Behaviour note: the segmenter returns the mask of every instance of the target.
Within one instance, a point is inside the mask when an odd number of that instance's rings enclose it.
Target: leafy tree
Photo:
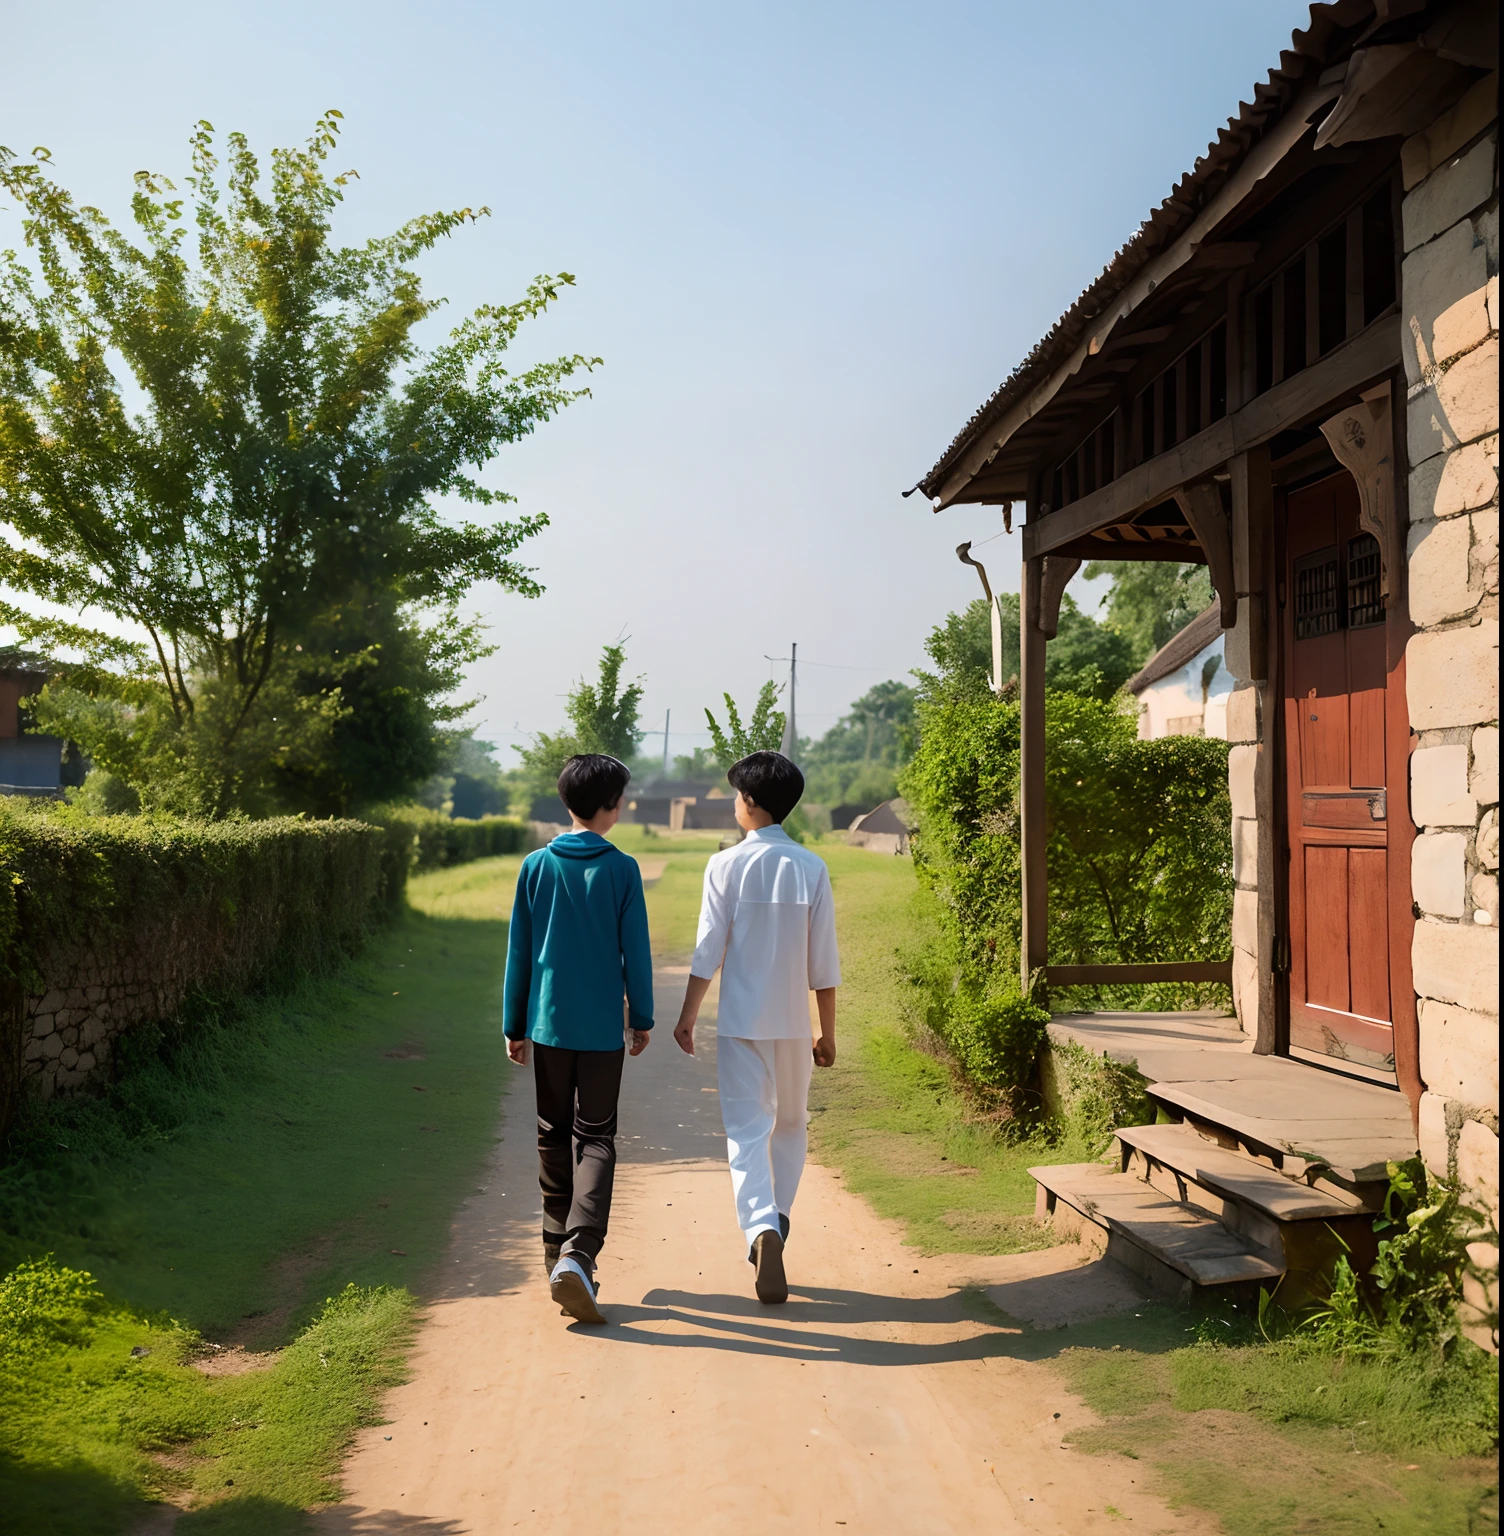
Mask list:
[[[705,712],[715,760],[723,771],[728,770],[738,761],[756,751],[777,751],[781,743],[786,721],[786,715],[774,708],[780,688],[770,680],[762,686],[750,717],[745,725],[730,693],[723,694],[727,712],[727,725],[724,730],[708,707]]]
[[[622,686],[621,674],[626,658],[623,643],[604,646],[595,683],[580,679],[567,697],[566,712],[571,728],[556,734],[538,733],[530,746],[519,747],[524,780],[533,794],[550,794],[566,760],[572,755],[588,752],[605,753],[627,762],[633,756],[643,734],[638,725],[643,688],[641,681]]]
[[[1106,601],[1106,626],[1127,640],[1133,671],[1210,603],[1213,594],[1206,566],[1165,562],[1091,562],[1085,567],[1084,574],[1089,580],[1109,575],[1113,582]]]
[[[696,747],[688,754],[676,755],[673,761],[673,776],[683,779],[701,779],[706,777],[717,778],[719,771],[719,761],[713,749],[706,747]]]
[[[915,670],[920,696],[929,701],[970,699],[991,696],[992,665],[990,615],[986,600],[979,597],[959,612],[950,612],[924,643],[935,671]],[[1020,662],[1019,599],[1016,593],[998,593],[1002,624],[1002,674],[1005,679],[1018,677]]]
[[[1115,630],[1082,613],[1068,592],[1062,599],[1057,634],[1046,649],[1046,687],[1108,699],[1134,672],[1137,664],[1130,642]],[[952,613],[932,631],[925,647],[936,671],[916,671],[921,694],[928,699],[978,699],[990,695],[992,666],[990,620],[986,599],[978,598],[959,613]],[[1016,593],[998,594],[1002,614],[1003,676],[1017,678],[1020,664],[1019,599]]]
[[[1082,612],[1068,593],[1062,597],[1057,636],[1046,646],[1046,688],[1105,700],[1111,698],[1136,670],[1135,654],[1129,641],[1109,625],[1103,624]]]
[[[85,659],[39,703],[37,715],[154,803],[214,815],[289,802],[330,808],[431,772],[437,696],[480,645],[453,609],[479,579],[527,596],[540,590],[513,555],[546,519],[493,520],[509,497],[475,478],[494,455],[585,392],[569,382],[600,360],[574,355],[509,374],[505,355],[523,323],[552,304],[571,275],[539,278],[518,304],[481,306],[434,347],[419,346],[414,332],[444,301],[424,295],[414,263],[487,209],[430,213],[354,248],[335,245],[330,224],[354,173],[327,174],[341,119],[329,111],[304,149],[273,150],[267,176],[243,135],[229,135],[223,179],[209,123],[194,132],[185,195],[162,175],[137,173],[131,238],[50,178],[46,151],[29,163],[0,148],[0,184],[20,205],[31,261],[0,254],[0,500],[13,537],[0,552],[0,580],[25,596],[81,614],[92,608],[146,636],[140,643],[3,603],[0,618],[40,644],[77,650]],[[484,511],[484,523],[441,517],[434,501],[446,496]]]
[[[851,705],[848,714],[802,754],[810,800],[826,804],[876,804],[897,794],[896,773],[912,754],[915,689],[896,680],[879,683]]]

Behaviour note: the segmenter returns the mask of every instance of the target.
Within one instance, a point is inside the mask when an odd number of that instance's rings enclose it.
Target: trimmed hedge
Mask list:
[[[417,805],[396,805],[373,812],[373,819],[396,834],[406,836],[413,850],[413,868],[419,871],[448,866],[480,858],[519,853],[526,850],[529,829],[524,821],[504,816],[488,816],[476,819],[452,819],[435,810]]]
[[[355,951],[375,925],[400,906],[412,856],[403,830],[351,821],[308,821],[291,818],[210,823],[144,816],[95,816],[52,803],[3,797],[0,810],[0,1126],[15,1112],[29,1018],[57,988],[76,993],[88,981],[121,1000],[110,1002],[110,1035],[149,1018],[167,1019],[193,994],[295,979]],[[59,1006],[96,1008],[93,997],[69,995]]]

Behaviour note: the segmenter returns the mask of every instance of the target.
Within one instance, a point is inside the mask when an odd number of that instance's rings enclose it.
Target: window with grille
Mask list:
[[[1333,547],[1298,560],[1295,569],[1295,639],[1300,640],[1309,639],[1336,632],[1341,626],[1341,610],[1337,550]]]
[[[1347,621],[1350,628],[1366,627],[1384,623],[1384,613],[1381,586],[1380,546],[1376,538],[1369,533],[1361,533],[1347,543]]]

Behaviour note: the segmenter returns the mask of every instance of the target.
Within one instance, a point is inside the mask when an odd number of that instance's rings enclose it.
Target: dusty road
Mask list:
[[[389,1424],[362,1432],[348,1467],[349,1500],[317,1517],[323,1536],[484,1536],[521,1530],[551,1536],[806,1534],[844,1529],[894,1536],[1024,1532],[1069,1536],[1091,1531],[1212,1532],[1209,1516],[1174,1512],[1146,1490],[1142,1463],[1067,1450],[1061,1436],[1092,1419],[1048,1365],[1016,1357],[1023,1325],[1043,1328],[1136,1305],[1127,1282],[1071,1247],[1006,1258],[921,1258],[831,1171],[811,1164],[799,1197],[788,1254],[791,1300],[782,1309],[759,1306],[734,1222],[715,1090],[714,1031],[702,1027],[700,1055],[687,1059],[669,1038],[683,981],[669,974],[660,980],[658,1040],[625,1070],[616,1206],[600,1273],[607,1328],[569,1326],[550,1302],[542,1268],[530,1080],[516,1072],[491,1173],[455,1219],[453,1254],[411,1357],[412,1379],[388,1398]]]

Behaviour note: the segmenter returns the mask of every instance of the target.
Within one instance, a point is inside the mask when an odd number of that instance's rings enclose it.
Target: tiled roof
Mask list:
[[[1279,118],[1306,82],[1349,46],[1356,29],[1374,20],[1372,0],[1338,0],[1311,5],[1309,26],[1292,34],[1291,48],[1284,51],[1265,83],[1254,86],[1252,102],[1240,103],[1237,116],[1230,119],[1215,140],[1090,285],[970,420],[916,487],[930,497],[937,495],[952,466],[975,437],[1063,362],[1080,343],[1089,327],[1152,259],[1173,242],[1258,143],[1266,127]]]

